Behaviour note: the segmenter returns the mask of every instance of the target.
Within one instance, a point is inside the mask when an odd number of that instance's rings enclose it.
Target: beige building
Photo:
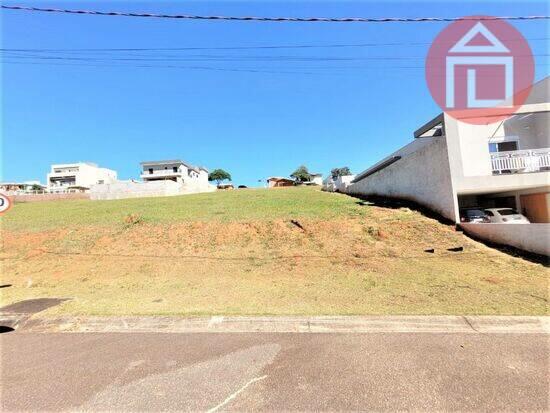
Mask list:
[[[296,182],[292,179],[283,177],[270,177],[267,179],[268,187],[269,188],[294,186]]]

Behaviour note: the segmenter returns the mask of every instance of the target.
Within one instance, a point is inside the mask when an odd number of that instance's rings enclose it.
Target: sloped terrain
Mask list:
[[[45,314],[177,314],[181,315],[232,314],[546,314],[548,309],[548,268],[493,250],[466,237],[449,226],[407,208],[383,208],[344,195],[326,193],[310,188],[286,188],[273,190],[247,190],[176,197],[117,201],[68,201],[16,205],[3,220],[2,284],[13,284],[2,290],[2,305],[25,299],[44,297],[71,298]],[[459,253],[448,250],[456,247],[464,247]]]

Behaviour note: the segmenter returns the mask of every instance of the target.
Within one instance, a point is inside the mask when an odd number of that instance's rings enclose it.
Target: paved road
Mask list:
[[[549,410],[548,336],[540,334],[495,334],[371,333],[367,334],[217,333],[7,333],[0,336],[2,355],[2,411],[111,410],[169,411],[334,410],[528,410]]]

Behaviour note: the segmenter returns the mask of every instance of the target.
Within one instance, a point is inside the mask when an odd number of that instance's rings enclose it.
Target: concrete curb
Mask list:
[[[508,333],[550,334],[550,317],[546,316],[311,316],[246,317],[234,316],[222,316],[187,318],[180,317],[154,316],[99,317],[93,316],[62,317],[54,318],[8,319],[0,314],[0,324],[13,327],[22,332],[116,332],[135,333],[144,332],[167,333],[248,333],[252,332],[275,333],[473,333],[493,334]]]

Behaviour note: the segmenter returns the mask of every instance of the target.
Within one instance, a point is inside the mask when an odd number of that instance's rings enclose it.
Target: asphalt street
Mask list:
[[[549,381],[548,334],[360,333],[334,334],[262,333],[35,333],[14,332],[0,335],[1,353],[2,411],[47,411],[74,410],[97,411],[240,411],[417,410],[428,411],[457,410],[540,411],[549,409]]]

